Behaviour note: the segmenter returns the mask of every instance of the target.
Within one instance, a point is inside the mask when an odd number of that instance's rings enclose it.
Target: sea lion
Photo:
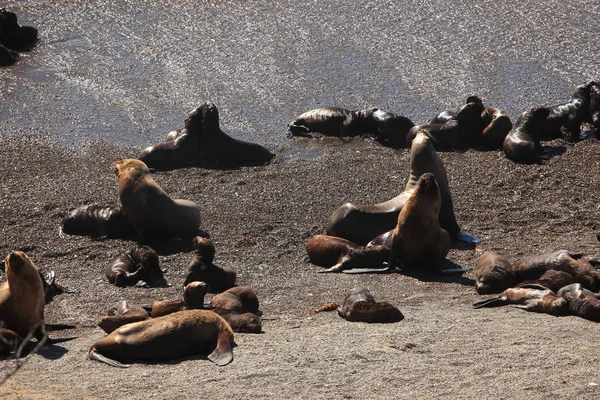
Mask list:
[[[222,308],[213,308],[212,311],[216,313],[226,320],[234,332],[251,333],[262,333],[262,324],[261,317],[253,313],[248,312],[244,313],[239,313]]]
[[[600,132],[600,83],[596,83],[590,87],[590,116],[592,125]]]
[[[5,67],[13,65],[17,60],[13,54],[0,43],[0,67]]]
[[[148,286],[155,287],[166,287],[167,283],[163,276],[163,272],[160,267],[157,253],[151,247],[138,245],[132,248],[123,254],[112,259],[105,268],[105,274],[111,284],[121,287],[134,285],[140,280],[145,282]]]
[[[229,136],[222,131],[219,126],[219,114],[216,106],[210,102],[206,102],[191,112],[186,120],[188,125],[188,133],[198,136],[198,161],[199,165],[208,166],[219,166],[232,167],[265,165],[271,162],[275,155],[264,147],[260,145],[235,139]],[[189,128],[191,123],[194,128]]]
[[[456,220],[453,209],[453,205],[445,169],[441,160],[433,147],[432,140],[426,131],[421,130],[412,142],[409,161],[410,169],[408,181],[403,192],[388,201],[374,205],[362,205],[347,203],[338,208],[331,216],[328,223],[327,235],[340,237],[361,245],[365,245],[378,236],[393,229],[396,225],[400,211],[414,190],[421,175],[428,172],[433,174],[439,186],[441,201],[441,206],[439,218],[441,226],[455,239],[471,242],[479,242],[478,239],[461,231]]]
[[[473,308],[495,307],[510,304],[517,308],[521,308],[529,311],[548,314],[558,316],[565,315],[568,311],[568,305],[566,300],[558,296],[551,290],[540,285],[528,285],[517,288],[509,288],[503,292],[497,297],[477,302],[473,304]]]
[[[181,167],[185,166],[189,164],[195,165],[197,163],[198,147],[198,138],[195,131],[189,132],[187,125],[188,121],[186,119],[186,127],[183,131],[179,131],[175,137],[167,137],[167,141],[157,145],[153,145],[146,148],[136,157],[145,163],[150,168],[165,169]]]
[[[527,280],[520,283],[519,282],[519,286],[527,285],[536,284],[543,286],[555,292],[556,292],[561,288],[575,282],[575,278],[570,274],[566,272],[562,271],[552,270],[545,270],[539,278],[531,280]]]
[[[103,206],[96,204],[92,204],[77,208],[68,212],[66,216],[62,219],[59,229],[59,236],[64,239],[69,235],[81,235],[90,236],[94,238],[100,238],[104,237],[111,238],[131,239],[136,237],[136,233],[128,218],[119,207]]]
[[[503,150],[507,158],[517,163],[528,164],[533,164],[538,163],[548,156],[542,155],[542,149],[540,141],[540,136],[541,128],[547,123],[546,121],[551,111],[546,108],[533,107],[519,116],[512,129],[506,136],[503,143]]]
[[[554,252],[535,256],[522,257],[513,264],[514,272],[518,282],[521,282],[539,279],[545,271],[549,270],[562,271],[571,275],[575,283],[580,283],[586,288],[593,291],[600,289],[600,271],[594,268],[585,257],[565,250],[559,250]]]
[[[39,345],[62,342],[73,339],[77,337],[48,338],[47,330],[69,329],[75,326],[63,324],[46,324],[44,320],[44,314],[45,298],[42,280],[38,269],[24,252],[13,251],[6,257],[5,262],[6,281],[0,287],[0,330],[9,330],[13,332],[3,332],[20,345],[24,338],[35,337]]]
[[[486,294],[499,293],[517,284],[517,280],[512,266],[504,256],[498,253],[486,251],[478,259],[476,265],[476,291],[480,294]]]
[[[190,238],[198,234],[201,220],[198,205],[192,201],[186,200],[174,200],[151,178],[149,169],[142,161],[135,159],[123,159],[113,163],[113,169],[118,178],[119,196],[123,211],[137,232],[138,236],[138,243],[145,244],[173,237]]]
[[[600,322],[600,302],[598,299],[596,294],[586,289],[580,283],[575,283],[563,287],[558,291],[557,295],[568,302],[569,311],[573,314],[588,320]]]
[[[471,96],[462,108],[446,122],[437,124],[430,124],[416,125],[409,130],[406,137],[406,144],[409,146],[419,131],[423,129],[427,131],[433,140],[433,145],[436,150],[463,150],[473,145],[481,135],[484,125],[481,115],[484,110],[484,106],[479,98],[475,96]]]
[[[17,17],[15,13],[4,8],[0,8],[0,43],[7,48],[14,51],[29,51],[36,45],[38,37],[38,33],[37,29],[31,26],[21,26],[17,21]]]
[[[448,254],[450,247],[450,237],[447,231],[440,226],[439,217],[441,202],[440,190],[433,174],[425,173],[420,177],[414,190],[399,214],[397,224],[391,239],[389,269],[406,269],[419,271],[427,270],[441,272],[441,262]]]
[[[215,249],[212,240],[199,236],[193,240],[195,250],[193,255],[184,284],[186,285],[194,281],[201,281],[208,284],[211,292],[218,293],[235,286],[236,282],[236,274],[233,269],[226,267],[219,267],[213,263]]]
[[[480,144],[487,149],[501,150],[506,137],[513,127],[513,125],[508,115],[505,111],[498,108],[488,107],[484,109],[481,115],[484,125],[485,126],[481,134]]]
[[[208,359],[221,367],[229,363],[234,359],[232,349],[234,338],[233,332],[225,320],[215,313],[207,310],[186,310],[151,319],[132,323],[122,326],[105,337],[97,341],[89,350],[89,359],[101,361],[113,366],[122,367],[131,366],[120,362],[125,360],[148,361],[167,361],[198,354],[208,354]]]
[[[407,117],[390,113],[374,107],[371,111],[370,119],[375,129],[376,136],[375,138],[378,142],[396,149],[400,148],[405,146],[407,133],[414,125],[413,121]]]
[[[381,268],[389,259],[390,251],[388,247],[382,245],[362,246],[354,243],[342,238],[324,235],[314,235],[306,244],[306,249],[310,262],[316,265],[327,268],[318,272],[342,272],[346,270],[357,268]]]
[[[398,308],[386,302],[376,302],[372,294],[365,288],[359,287],[355,287],[348,292],[345,298],[342,306],[337,308],[338,314],[347,321],[356,322],[379,323],[391,323],[400,321],[405,318]]]
[[[251,288],[244,286],[236,286],[216,295],[210,302],[210,306],[217,308],[221,308],[239,313],[240,314],[248,312],[255,314],[260,314],[258,298]]]
[[[101,318],[97,325],[104,331],[109,334],[118,328],[129,323],[146,320],[150,318],[147,311],[141,307],[130,304],[125,300],[118,302],[108,311],[107,315]]]
[[[210,287],[204,282],[194,281],[185,285],[183,292],[183,299],[178,301],[160,301],[152,303],[151,311],[151,315],[153,318],[173,313],[174,312],[191,309],[204,309],[204,299]]]

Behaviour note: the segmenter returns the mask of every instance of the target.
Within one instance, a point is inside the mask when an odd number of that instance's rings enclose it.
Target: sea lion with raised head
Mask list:
[[[513,268],[509,261],[501,254],[489,251],[485,251],[478,259],[476,265],[476,291],[480,294],[486,294],[499,293],[516,285],[517,281]]]
[[[109,334],[118,328],[129,323],[146,320],[150,318],[147,311],[144,308],[130,304],[125,300],[118,302],[108,311],[107,315],[101,318],[97,325],[104,331]]]
[[[314,235],[306,244],[306,250],[310,262],[316,265],[327,268],[318,272],[341,272],[356,268],[381,268],[389,259],[390,251],[388,247],[382,245],[362,246],[354,243],[342,238],[324,235]]]
[[[5,266],[6,280],[0,287],[0,331],[4,331],[4,334],[11,338],[11,343],[20,346],[24,339],[32,336],[36,338],[39,345],[54,343],[75,339],[77,337],[52,338],[48,337],[47,331],[75,328],[71,325],[61,324],[46,324],[44,320],[44,314],[45,298],[42,279],[37,268],[25,253],[18,251],[13,251],[5,258]],[[11,351],[15,349],[5,348],[4,350]]]
[[[92,345],[89,351],[89,358],[119,367],[130,367],[120,361],[168,361],[199,354],[208,354],[208,359],[221,367],[229,363],[233,360],[232,348],[234,340],[233,332],[225,320],[214,312],[207,310],[185,310],[159,317],[122,326]]]
[[[188,269],[188,273],[185,280],[184,285],[194,281],[201,281],[208,284],[211,292],[218,293],[228,289],[236,285],[236,274],[233,269],[226,267],[219,267],[213,263],[215,251],[213,242],[209,239],[199,236],[193,240],[194,250],[193,257]]]
[[[528,164],[533,164],[538,163],[547,156],[543,155],[540,140],[540,133],[543,126],[545,126],[547,118],[550,113],[549,109],[533,107],[519,116],[512,129],[506,136],[503,143],[503,150],[507,158],[517,163]]]
[[[575,283],[563,287],[558,291],[557,295],[567,301],[569,310],[573,314],[588,320],[600,322],[600,301],[597,297],[598,295],[586,289],[580,283]]]
[[[516,288],[509,288],[496,297],[474,303],[473,307],[477,309],[487,307],[496,307],[510,304],[517,308],[520,308],[529,311],[548,314],[558,316],[565,315],[568,311],[568,303],[562,298],[557,296],[554,292],[547,288],[540,285],[526,285]]]
[[[155,287],[166,287],[167,283],[163,276],[163,272],[159,265],[159,259],[157,253],[150,247],[137,245],[126,252],[110,260],[105,269],[105,274],[111,284],[122,287],[135,285],[139,281],[144,281],[148,286]]]
[[[450,237],[447,231],[440,226],[439,215],[441,203],[440,190],[433,174],[425,173],[420,178],[414,190],[399,214],[397,224],[392,234],[390,252],[390,260],[389,265],[390,269],[404,269],[419,271],[427,270],[435,272],[441,272],[441,262],[448,254],[450,247]]]
[[[471,242],[480,242],[477,238],[461,231],[455,218],[452,200],[445,169],[441,160],[433,147],[432,140],[427,132],[422,129],[412,142],[409,161],[410,172],[404,191],[397,196],[385,202],[374,205],[363,205],[347,203],[338,208],[331,216],[328,223],[327,235],[340,237],[361,245],[365,245],[378,236],[393,229],[396,225],[400,211],[414,190],[421,175],[428,172],[433,174],[439,186],[441,201],[441,205],[439,218],[441,226],[450,234],[451,238]]]
[[[129,220],[119,207],[103,206],[96,204],[79,207],[68,212],[62,219],[59,229],[59,236],[64,239],[69,235],[83,235],[95,238],[100,238],[104,237],[109,238],[134,239],[137,236],[135,230],[129,222]]]
[[[190,238],[198,235],[200,224],[200,214],[198,206],[195,202],[188,200],[174,200],[152,179],[149,169],[142,161],[135,159],[123,159],[113,163],[113,169],[118,178],[119,196],[123,211],[135,229],[138,234],[138,243],[146,244],[174,237],[185,238]]]
[[[183,300],[165,301],[160,301],[152,303],[151,311],[151,315],[153,318],[173,313],[179,311],[191,309],[204,309],[204,299],[210,287],[205,282],[193,281],[184,286],[183,293]]]
[[[355,287],[348,292],[345,298],[342,306],[337,308],[338,314],[347,321],[356,322],[379,323],[391,323],[400,321],[405,318],[398,308],[386,302],[376,302],[370,291],[362,287]]]
[[[23,26],[19,24],[15,13],[4,8],[0,8],[0,43],[7,48],[14,51],[29,51],[37,44],[38,36],[38,32],[36,28],[31,26]]]

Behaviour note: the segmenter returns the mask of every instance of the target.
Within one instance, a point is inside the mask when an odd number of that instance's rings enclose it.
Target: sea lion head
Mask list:
[[[113,162],[112,167],[114,172],[118,176],[123,173],[132,173],[135,175],[143,175],[150,174],[150,171],[146,164],[142,161],[137,159],[124,159]]]
[[[199,107],[201,115],[202,122],[202,126],[205,132],[213,132],[219,130],[219,113],[217,107],[211,102],[206,102]]]
[[[197,253],[203,260],[205,263],[210,264],[214,261],[215,249],[213,242],[209,239],[205,238],[201,236],[196,236],[193,241],[193,246]]]
[[[184,288],[184,293],[183,297],[185,302],[189,307],[194,309],[203,308],[204,304],[204,299],[207,293],[210,289],[209,285],[203,282],[199,281],[194,281],[187,284]]]
[[[39,279],[41,285],[42,283],[37,269],[33,263],[26,254],[20,251],[12,251],[5,259],[5,268],[7,277],[14,276],[26,277],[32,279]]]
[[[415,191],[419,193],[420,196],[435,197],[439,198],[440,194],[439,193],[439,187],[433,174],[428,172],[421,175],[417,184]]]
[[[163,275],[163,272],[159,265],[159,259],[155,250],[148,246],[138,246],[135,250],[138,264],[143,266],[145,273],[143,280],[151,287],[167,287],[168,285],[166,280]]]

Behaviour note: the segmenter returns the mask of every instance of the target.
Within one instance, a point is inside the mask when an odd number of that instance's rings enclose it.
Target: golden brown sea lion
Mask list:
[[[364,246],[359,245],[342,238],[325,235],[314,235],[306,244],[306,251],[309,257],[310,262],[316,265],[327,268],[318,272],[341,272],[356,268],[381,268],[389,259],[390,251],[388,247],[382,245]]]
[[[446,172],[441,160],[433,148],[432,141],[426,131],[420,131],[412,142],[409,161],[410,173],[404,191],[397,196],[385,202],[374,205],[359,205],[347,203],[338,208],[330,217],[327,229],[327,235],[340,237],[361,245],[365,245],[378,236],[393,229],[396,225],[400,211],[414,190],[421,175],[427,172],[433,173],[439,186],[441,201],[441,205],[439,218],[441,226],[455,239],[471,242],[479,242],[479,240],[460,230],[453,211],[453,205]]]
[[[521,308],[533,312],[545,313],[556,316],[565,315],[568,311],[568,305],[566,300],[558,296],[551,290],[540,285],[528,285],[515,288],[509,288],[503,292],[497,297],[477,302],[473,304],[473,308],[496,307],[510,304],[517,308]]]
[[[204,299],[210,287],[205,282],[193,281],[185,285],[183,292],[183,299],[176,301],[160,301],[152,303],[151,314],[153,318],[173,313],[179,311],[191,309],[204,309]]]
[[[107,315],[101,318],[97,325],[108,334],[109,334],[118,328],[129,323],[146,320],[150,318],[147,311],[141,307],[130,304],[125,300],[122,300],[114,305],[108,312]]]
[[[512,266],[503,255],[489,251],[485,251],[478,259],[476,265],[476,289],[479,294],[486,294],[499,293],[517,284],[517,280]]]
[[[194,248],[193,258],[188,268],[188,273],[185,280],[184,285],[196,281],[201,281],[208,284],[212,293],[219,293],[236,285],[236,273],[233,269],[226,267],[219,267],[213,263],[215,251],[214,245],[211,240],[197,235],[193,242]]]
[[[197,204],[188,200],[173,200],[163,189],[158,186],[151,176],[148,168],[142,161],[134,159],[125,159],[112,163],[119,182],[119,196],[124,212],[138,233],[138,240],[140,244],[173,237],[190,238],[198,235],[200,223],[200,212]]]
[[[0,328],[14,332],[18,336],[14,336],[9,332],[4,332],[15,339],[19,337],[23,339],[31,335],[36,338],[39,344],[60,342],[73,339],[76,337],[54,338],[48,338],[47,330],[75,328],[71,325],[45,324],[44,315],[45,297],[42,280],[39,271],[25,253],[18,251],[13,251],[5,258],[5,266],[6,280],[0,287]]]
[[[440,190],[433,174],[425,173],[420,178],[415,189],[400,212],[397,223],[391,238],[390,259],[389,268],[394,269],[405,269],[419,271],[427,270],[437,272],[441,271],[441,261],[447,256],[450,246],[450,238],[447,232],[440,225],[439,220],[440,204],[441,206]]]
[[[141,361],[167,361],[198,354],[208,354],[208,359],[220,366],[230,363],[233,359],[232,347],[234,339],[233,332],[225,320],[215,313],[207,310],[186,310],[163,316],[125,325],[117,329],[107,336],[97,341],[89,350],[89,359],[101,361],[113,366],[122,367],[131,366],[118,361],[132,360]]]

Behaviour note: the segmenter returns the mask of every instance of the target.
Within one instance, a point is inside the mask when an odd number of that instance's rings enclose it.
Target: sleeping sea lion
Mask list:
[[[120,363],[125,360],[148,361],[166,361],[199,354],[208,354],[208,359],[221,367],[229,363],[234,359],[232,349],[234,338],[233,332],[225,320],[215,313],[207,310],[185,310],[159,317],[122,326],[105,337],[97,341],[89,350],[89,358],[119,367],[129,367],[130,365]]]
[[[113,163],[114,171],[118,177],[119,189],[119,196],[123,211],[137,232],[138,236],[138,243],[143,244],[175,237],[184,238],[190,238],[198,235],[200,224],[200,212],[197,204],[188,200],[174,200],[152,179],[149,169],[142,161],[135,159],[124,159]]]
[[[217,308],[221,308],[239,313],[249,312],[255,314],[259,314],[259,302],[257,297],[251,288],[244,286],[236,286],[216,295],[210,302],[210,306]]]
[[[485,251],[478,259],[476,265],[476,289],[479,294],[486,294],[499,293],[507,289],[516,285],[517,281],[512,265],[506,259],[503,255],[489,251]]]
[[[376,302],[372,294],[367,289],[360,287],[355,287],[348,292],[342,306],[337,308],[338,314],[343,318],[349,321],[355,322],[380,323],[391,323],[400,321],[405,318],[398,308],[386,302]]]
[[[97,325],[104,331],[109,334],[118,328],[129,323],[146,320],[150,318],[147,311],[141,307],[129,304],[126,300],[122,300],[114,305],[108,312],[107,315],[101,318]]]
[[[112,259],[105,268],[105,274],[111,284],[122,287],[135,285],[140,280],[145,282],[148,286],[155,287],[164,287],[168,286],[161,269],[159,265],[159,259],[157,253],[151,247],[138,245],[132,248],[123,254]]]
[[[586,289],[580,283],[575,283],[563,287],[558,291],[557,295],[567,301],[569,310],[572,314],[593,321],[600,322],[600,301],[598,299],[596,294]]]
[[[111,238],[132,239],[136,237],[136,232],[126,216],[119,207],[101,206],[97,204],[91,205],[83,206],[70,211],[67,214],[62,220],[59,229],[59,236],[64,239],[69,235],[83,235],[95,238],[100,238],[104,237]]]
[[[179,311],[191,309],[204,309],[204,299],[210,287],[204,282],[194,281],[185,285],[183,292],[183,299],[178,301],[160,301],[152,303],[151,311],[151,315],[153,318],[169,314]]]
[[[515,288],[509,288],[503,292],[497,297],[477,302],[473,304],[473,308],[496,307],[510,304],[517,308],[521,308],[533,312],[545,313],[556,316],[565,315],[568,311],[568,305],[566,300],[558,296],[551,290],[540,285],[528,285]]]

